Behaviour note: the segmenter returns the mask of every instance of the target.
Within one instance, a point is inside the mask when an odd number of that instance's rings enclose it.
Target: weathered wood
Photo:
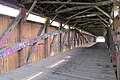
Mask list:
[[[13,71],[6,74],[4,74],[0,76],[0,80],[12,80],[10,79],[17,80],[52,80],[117,80],[116,77],[114,69],[109,55],[109,51],[105,44],[106,43],[99,43],[87,48],[78,48],[70,50],[71,51],[62,52],[62,54],[57,54],[56,56],[47,58],[48,59],[41,60],[32,64],[28,65],[25,66],[20,68],[21,69],[13,70]],[[86,47],[90,46],[88,45],[84,46]],[[44,74],[40,74],[41,71]],[[58,66],[56,63],[59,63]],[[52,65],[56,64],[55,66]]]
[[[100,21],[103,25],[104,27],[108,27],[105,23],[100,20]]]
[[[79,35],[78,32],[76,37],[77,39],[76,38],[77,41],[77,46],[79,46]]]
[[[113,2],[109,1],[103,1],[95,3],[91,3],[79,2],[67,2],[55,1],[40,1],[37,3],[42,4],[68,4],[75,5],[73,4],[80,5],[86,5],[91,6],[89,5],[93,6],[97,5],[95,6],[100,5],[107,5]]]
[[[97,16],[106,23],[109,24],[109,22],[105,19],[98,15]]]
[[[53,38],[51,45],[51,51],[50,49],[51,56],[54,55],[53,52],[54,47],[55,48],[56,39],[58,35],[54,35]]]
[[[60,33],[60,53],[62,50],[62,33]],[[60,28],[58,29],[62,30],[62,21],[60,24]]]
[[[69,18],[62,27],[64,28],[68,23],[70,20]]]
[[[76,32],[74,30],[74,48],[76,48]]]
[[[68,38],[67,39],[68,33],[66,31],[65,33],[62,44],[62,52],[64,50],[66,43],[66,42]]]
[[[28,11],[25,17],[24,16],[24,21],[25,21],[27,17],[28,17],[30,13],[33,9],[35,6],[37,2],[37,0],[34,0],[33,4],[32,5]]]
[[[80,6],[76,7],[74,7],[63,9],[56,12],[58,13],[62,13],[71,11],[83,9],[90,8],[92,6]]]
[[[45,57],[48,57],[48,38],[45,38]],[[45,24],[45,28],[46,26],[45,31],[44,33],[48,33],[48,28],[50,25],[50,19],[48,17],[47,20]]]
[[[65,6],[64,4],[57,9],[54,11],[57,12],[58,11]],[[72,1],[70,0],[66,1],[68,2]]]
[[[69,25],[68,37],[68,46],[70,50],[70,27]]]
[[[23,42],[26,37],[24,36],[28,34],[25,34],[30,31],[25,31],[27,30],[23,31],[25,28],[24,24],[25,25],[24,17],[26,16],[26,9],[22,8],[20,8],[21,13],[23,16],[20,22],[19,31],[19,42]],[[26,64],[26,62],[24,61],[27,61],[23,59],[25,59],[26,51],[27,50],[23,49],[19,51],[19,66],[22,66]],[[28,28],[28,30],[29,30],[29,29]]]
[[[72,47],[74,40],[74,32],[72,30],[72,35],[71,39],[70,48]]]
[[[27,64],[31,62],[32,57],[37,47],[40,42],[39,43],[40,40],[37,41],[39,42],[36,42],[32,47],[29,53],[27,60]],[[45,28],[46,27],[42,26],[39,31],[38,37],[39,36],[40,37],[44,34]]]
[[[52,23],[56,18],[58,15],[57,13],[51,21],[50,24],[52,24]]]
[[[76,16],[84,13],[88,11],[93,9],[94,8],[90,8],[88,9],[87,9],[81,12],[79,12],[71,16],[66,18],[66,19],[70,19]]]
[[[12,22],[8,27],[8,28],[3,34],[1,39],[0,40],[0,47],[2,47],[5,41],[6,41],[10,34],[14,29],[22,18],[24,16],[20,13],[15,19],[13,22],[12,20]]]
[[[25,41],[20,43],[21,42],[18,42],[10,46],[4,48],[0,50],[0,58],[3,58],[13,53],[18,51],[27,46],[32,45],[40,41],[41,40],[45,39],[51,36],[57,35],[61,33],[69,31],[66,29],[62,30],[59,30],[51,32],[47,34],[45,34],[41,36],[32,37],[31,39]]]
[[[103,10],[97,6],[94,7],[103,13],[103,14],[110,18],[111,18],[111,16]]]
[[[86,36],[85,36],[86,35],[77,30],[78,33],[82,35],[80,36],[84,36],[82,37],[84,38],[86,42],[89,42]]]

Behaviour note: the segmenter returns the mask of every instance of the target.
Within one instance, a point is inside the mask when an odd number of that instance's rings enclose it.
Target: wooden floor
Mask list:
[[[2,75],[0,75],[0,80],[116,80],[116,78],[114,70],[110,60],[108,49],[106,48],[105,43],[100,43],[91,47],[83,48],[78,48],[65,52],[62,53],[53,57],[50,57],[35,63],[22,67],[18,69]]]

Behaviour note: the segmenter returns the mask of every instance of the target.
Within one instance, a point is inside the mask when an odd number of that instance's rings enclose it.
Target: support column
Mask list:
[[[70,50],[70,28],[69,26],[68,37],[68,47]]]
[[[58,35],[54,35],[53,38],[51,45],[51,48],[50,51],[52,57],[54,55],[54,51],[53,51],[55,47],[56,39]]]
[[[20,11],[23,16],[24,16],[22,19],[20,23],[19,34],[19,41],[22,42],[26,39],[25,35],[26,33],[27,32],[23,30],[25,30],[25,23],[24,18],[26,16],[26,10],[22,8],[21,7]],[[20,63],[19,66],[22,66],[26,64],[25,60],[23,59],[25,59],[26,49],[24,47],[21,51],[20,49],[20,53],[19,58],[20,56],[19,63]]]
[[[117,56],[117,74],[118,80],[120,80],[120,50],[118,49]],[[120,40],[120,34],[117,34],[117,37],[118,47],[119,48],[120,48],[120,44],[119,46]],[[119,18],[119,23],[118,30],[116,31],[120,32],[120,5],[119,8],[119,16],[118,14]],[[119,0],[119,1],[120,1],[120,0]]]
[[[62,33],[60,33],[60,52],[62,52]],[[60,24],[60,30],[62,30],[62,21]]]
[[[75,39],[76,33],[75,35],[76,32],[74,30],[74,49],[76,46],[76,37]]]
[[[66,42],[68,38],[66,37],[68,37],[68,33],[66,31],[65,33],[62,44],[62,52],[64,50],[66,43]]]
[[[45,41],[45,57],[48,57],[48,38],[46,38]],[[50,23],[50,19],[48,17],[45,25],[46,26],[45,33],[49,32],[48,31],[47,27],[51,26],[49,25]]]

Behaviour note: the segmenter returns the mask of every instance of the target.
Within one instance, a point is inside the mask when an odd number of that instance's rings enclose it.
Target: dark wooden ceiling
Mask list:
[[[37,2],[32,11],[41,15],[42,16],[47,16],[51,18],[51,19],[55,18],[55,20],[61,21],[70,25],[70,26],[74,26],[75,28],[84,30],[89,32],[93,34],[98,36],[99,35],[103,35],[105,31],[110,23],[109,20],[112,19],[111,12],[112,12],[113,2],[109,0],[37,0]],[[24,7],[29,10],[34,1],[35,0],[5,0],[3,1],[8,2],[15,5]]]

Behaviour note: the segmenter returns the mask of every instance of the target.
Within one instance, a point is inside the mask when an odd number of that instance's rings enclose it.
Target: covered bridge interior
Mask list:
[[[120,5],[120,0],[1,0],[0,3],[0,61],[0,80],[120,80],[120,50],[120,26],[120,13],[119,9]],[[56,60],[58,63],[48,68],[48,66],[53,64]],[[98,37],[101,39],[97,42]],[[40,74],[43,74],[41,78]]]

